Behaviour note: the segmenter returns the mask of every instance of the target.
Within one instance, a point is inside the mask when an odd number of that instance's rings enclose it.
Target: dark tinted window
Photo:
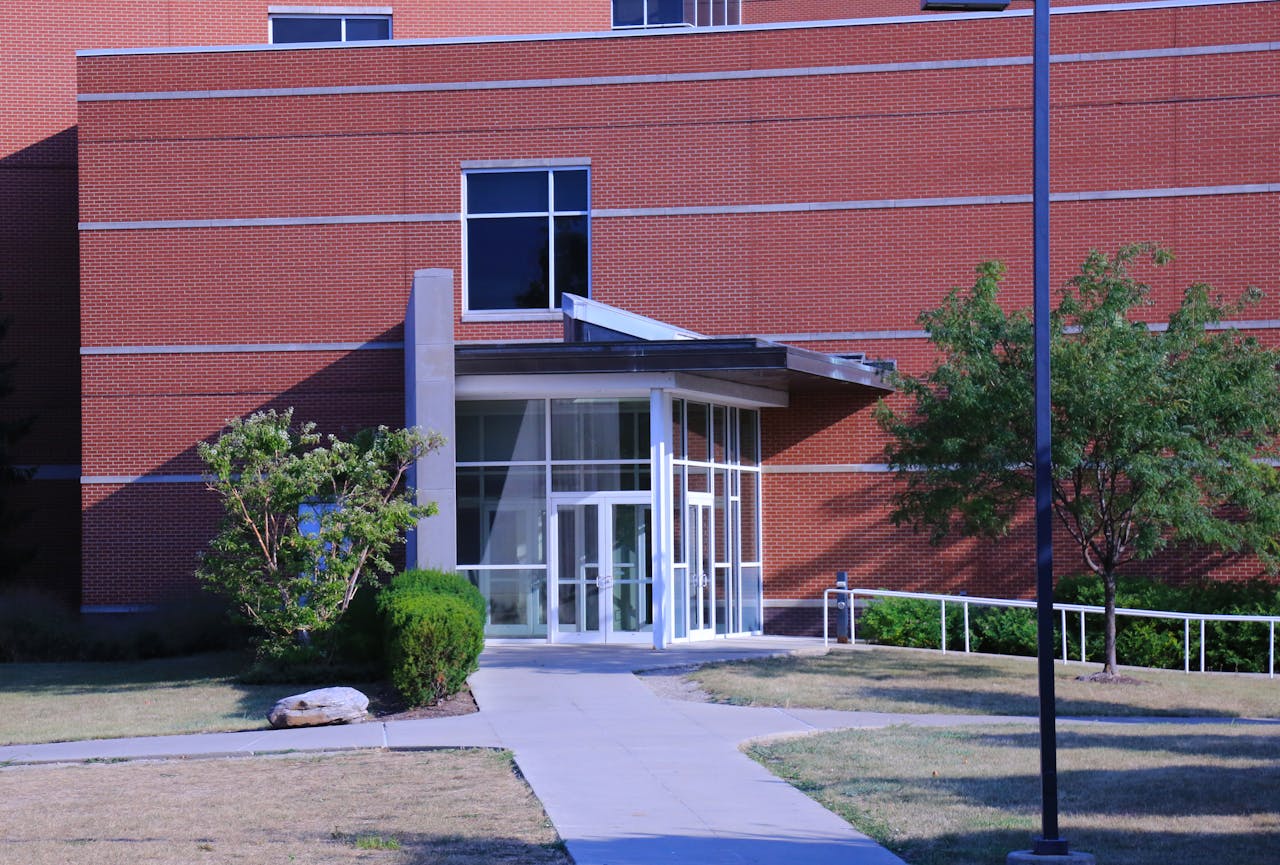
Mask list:
[[[390,20],[383,18],[349,18],[346,22],[346,37],[347,41],[385,40],[390,38]]]
[[[589,180],[586,168],[498,171],[476,171],[466,174],[466,274],[468,311],[482,311],[559,308],[564,292],[588,297],[590,288],[589,259]]]
[[[615,27],[641,26],[645,23],[644,18],[644,0],[613,0],[613,23]]]
[[[483,172],[468,174],[468,188],[467,209],[470,214],[529,212],[546,212],[548,208],[548,186],[546,171],[520,172]]]
[[[586,170],[572,170],[570,171],[557,171],[554,176],[555,192],[555,210],[560,211],[584,211],[588,209],[588,197],[587,174]]]
[[[272,16],[271,21],[271,42],[278,44],[322,42],[386,40],[391,38],[391,19],[387,17],[353,17],[336,15],[325,15]]]
[[[303,17],[297,18],[288,18],[278,17],[272,19],[272,41],[276,44],[341,41],[342,21],[338,18]]]
[[[468,229],[468,254],[469,308],[474,310],[549,308],[550,300],[547,287],[549,264],[548,248],[549,240],[548,221],[546,217],[471,220]]]

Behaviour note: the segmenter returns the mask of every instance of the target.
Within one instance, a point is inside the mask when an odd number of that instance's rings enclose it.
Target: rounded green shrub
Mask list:
[[[483,647],[483,621],[475,609],[457,596],[389,589],[384,593],[381,605],[386,623],[386,659],[391,683],[410,706],[430,705],[462,688],[468,675],[476,669],[479,655]]]
[[[462,574],[434,569],[410,569],[399,574],[393,578],[388,589],[391,593],[400,592],[419,593],[455,596],[471,607],[475,609],[483,625],[487,611],[486,603],[479,589]]]

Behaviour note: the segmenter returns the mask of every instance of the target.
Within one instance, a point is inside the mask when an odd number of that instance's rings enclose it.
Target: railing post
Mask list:
[[[1061,615],[1062,647],[1062,656],[1064,665],[1068,660],[1068,644],[1066,630],[1066,610],[1065,608],[1060,611]]]
[[[854,594],[851,589],[847,595],[850,608],[850,643],[856,645],[856,617],[854,614]]]
[[[969,604],[966,600],[963,604],[964,634],[964,651],[966,654],[970,652],[969,613]]]
[[[1086,663],[1085,622],[1085,612],[1083,609],[1079,611],[1080,633],[1080,660],[1082,664]]]
[[[1184,619],[1184,673],[1189,674],[1189,648],[1190,630],[1189,628],[1190,618],[1188,617]]]
[[[1200,672],[1205,672],[1205,619],[1201,618],[1200,621]]]
[[[829,632],[830,604],[831,590],[824,590],[824,603],[822,619],[823,619],[823,631],[824,649],[829,649]]]
[[[945,654],[947,650],[946,637],[946,602],[944,598],[941,602],[941,612],[940,621],[941,633],[940,637],[941,641],[941,651]]]
[[[1273,619],[1269,624],[1269,677],[1274,679],[1275,675],[1275,622]]]

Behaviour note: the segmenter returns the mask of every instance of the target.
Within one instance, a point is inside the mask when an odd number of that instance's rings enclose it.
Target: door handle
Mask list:
[[[614,581],[612,575],[599,575],[596,579],[596,583],[598,588],[605,590],[610,589]]]

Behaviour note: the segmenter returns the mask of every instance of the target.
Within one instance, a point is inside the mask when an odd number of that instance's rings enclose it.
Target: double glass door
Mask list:
[[[652,513],[648,493],[638,496],[626,494],[595,495],[588,498],[556,501],[551,514],[552,550],[549,624],[555,641],[610,642],[651,641],[653,628]]]

